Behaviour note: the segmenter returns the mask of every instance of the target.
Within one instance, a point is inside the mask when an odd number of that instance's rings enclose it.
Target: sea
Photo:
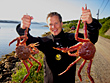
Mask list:
[[[9,47],[9,42],[16,38],[16,37],[20,37],[19,36],[16,31],[16,26],[20,23],[0,23],[0,58],[7,54],[13,52],[11,51],[15,51],[16,45],[17,42],[12,43]],[[31,31],[30,29],[30,34],[35,37],[39,37],[37,36],[41,37],[41,35],[49,31],[49,29],[50,28],[46,27],[43,26],[47,24],[45,23],[32,23],[30,27]]]

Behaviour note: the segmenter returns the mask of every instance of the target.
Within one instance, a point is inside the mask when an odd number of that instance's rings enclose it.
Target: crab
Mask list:
[[[38,42],[30,44],[27,46],[26,44],[27,38],[28,40],[27,34],[28,28],[26,28],[26,29],[23,36],[18,37],[13,40],[9,43],[9,47],[13,42],[17,41],[16,48],[15,47],[16,55],[21,61],[22,61],[26,68],[28,73],[27,72],[27,76],[26,74],[21,83],[24,83],[28,76],[29,76],[31,67],[33,66],[32,62],[28,59],[31,58],[32,59],[39,64],[39,66],[37,70],[37,74],[38,73],[41,67],[41,63],[32,56],[32,54],[36,54],[40,52],[39,51],[35,46],[38,46],[39,45]],[[30,63],[30,67],[29,68],[27,64],[26,61]]]
[[[79,43],[75,45],[68,48],[55,48],[55,47],[53,48],[61,51],[65,53],[68,53],[69,56],[74,56],[79,57],[77,59],[68,66],[66,70],[59,74],[57,75],[61,75],[68,71],[70,68],[82,58],[84,59],[84,60],[81,65],[78,71],[78,75],[81,82],[82,81],[82,77],[81,77],[80,73],[83,67],[87,61],[87,60],[91,61],[88,63],[87,72],[88,76],[91,82],[94,83],[94,80],[90,74],[91,67],[92,63],[93,60],[92,60],[95,54],[96,50],[96,49],[93,43],[88,39],[87,34],[87,29],[86,20],[84,23],[84,29],[83,27],[84,33],[84,40],[83,38],[79,38],[78,36],[79,30],[81,19],[80,17],[80,20],[78,22],[77,29],[75,33],[75,38],[78,42],[79,40]],[[71,53],[74,51],[77,51],[75,53]],[[84,8],[87,9],[87,6]]]

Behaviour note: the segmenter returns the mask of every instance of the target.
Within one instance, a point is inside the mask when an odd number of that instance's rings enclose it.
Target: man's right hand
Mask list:
[[[31,19],[32,21],[33,17],[29,15],[25,15],[20,19],[22,20],[21,23],[21,28],[24,29],[27,27],[28,28],[29,28],[31,24]]]

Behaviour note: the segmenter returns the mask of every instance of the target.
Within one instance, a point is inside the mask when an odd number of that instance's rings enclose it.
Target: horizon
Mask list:
[[[13,21],[18,22],[22,22],[19,20],[0,20],[1,21],[12,21],[15,22]],[[32,21],[32,23],[36,22],[37,23],[45,23],[47,22],[42,22]],[[107,17],[99,18],[99,21],[101,19],[110,17],[110,16]],[[78,19],[73,19],[76,20],[80,20]],[[69,21],[73,21],[71,20],[66,20]],[[65,21],[64,21],[62,22],[67,22]]]

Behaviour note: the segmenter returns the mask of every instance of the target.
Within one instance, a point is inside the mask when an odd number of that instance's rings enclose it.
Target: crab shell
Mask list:
[[[19,59],[24,60],[28,59],[31,53],[30,54],[30,50],[29,47],[24,45],[19,45],[21,46],[16,47],[15,51],[16,49],[16,55],[17,55]]]
[[[96,51],[96,49],[93,43],[89,42],[84,42],[86,43],[82,43],[84,44],[80,47],[79,48],[78,52],[79,56],[80,56],[84,59],[89,60],[93,58]]]

